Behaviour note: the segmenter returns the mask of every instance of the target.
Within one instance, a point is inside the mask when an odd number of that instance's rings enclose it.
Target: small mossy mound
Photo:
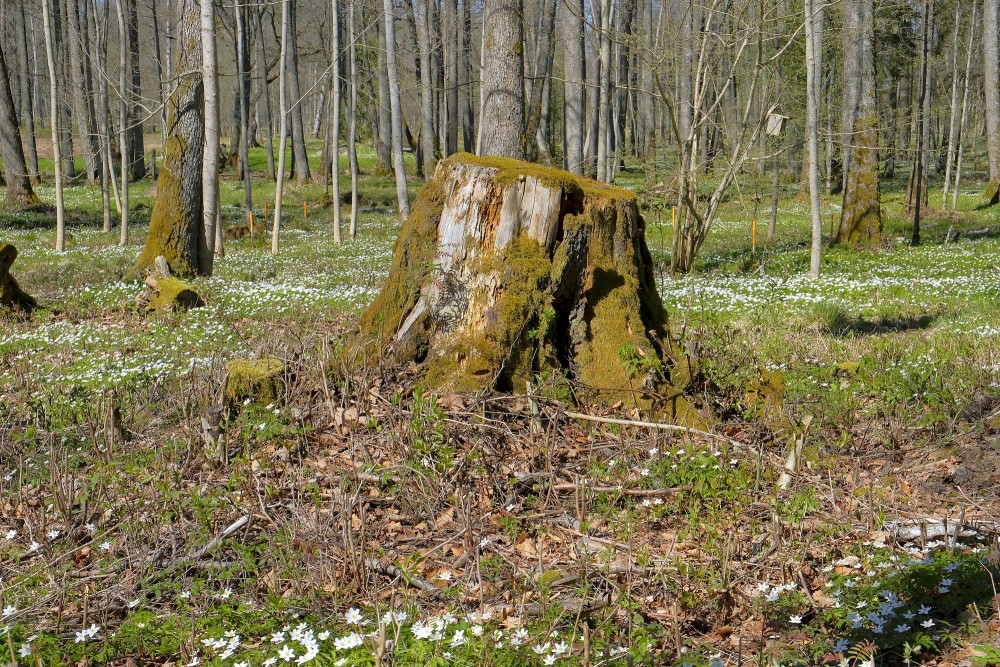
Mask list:
[[[279,360],[272,358],[263,359],[235,359],[226,364],[227,375],[226,396],[232,404],[240,404],[248,400],[252,402],[266,405],[276,402],[281,395],[285,379],[285,365]]]
[[[670,339],[665,310],[655,287],[652,260],[645,242],[645,227],[632,192],[544,166],[508,159],[457,154],[442,162],[417,199],[399,237],[390,274],[379,296],[362,316],[360,325],[364,343],[399,362],[417,361],[427,386],[458,391],[522,391],[541,376],[556,385],[570,386],[578,400],[658,408],[680,422],[702,425],[704,418],[683,396],[691,374]]]
[[[28,313],[38,306],[35,299],[21,289],[18,283],[10,273],[10,269],[17,257],[18,251],[14,245],[6,243],[0,243],[0,309],[13,309]]]
[[[177,278],[152,278],[147,283],[155,293],[149,300],[145,308],[146,312],[167,312],[190,309],[203,306],[204,302],[196,290],[187,283]]]

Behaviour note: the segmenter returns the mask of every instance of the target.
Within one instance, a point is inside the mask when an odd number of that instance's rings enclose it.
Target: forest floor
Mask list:
[[[775,242],[764,241],[769,193],[764,184],[757,251],[750,249],[755,183],[746,179],[725,205],[691,276],[671,280],[664,270],[671,232],[669,208],[654,196],[643,196],[648,237],[674,333],[700,364],[704,394],[718,418],[714,437],[574,419],[571,407],[545,397],[435,395],[413,385],[412,369],[344,363],[341,342],[386,275],[398,226],[391,179],[365,175],[358,237],[335,246],[321,186],[291,187],[281,253],[273,257],[264,237],[230,242],[213,278],[195,281],[207,305],[185,313],[143,319],[134,311],[141,284],[124,276],[140,251],[153,198],[149,183],[133,187],[134,230],[128,246],[101,231],[99,192],[81,185],[67,189],[68,252],[56,254],[50,213],[0,213],[0,238],[21,251],[12,272],[41,305],[31,319],[0,319],[0,653],[23,665],[92,664],[598,665],[671,664],[703,665],[861,663],[986,665],[1000,662],[1000,599],[995,588],[1000,502],[1000,210],[977,210],[979,182],[962,191],[958,214],[932,207],[923,227],[923,246],[909,248],[899,181],[883,184],[888,244],[874,255],[827,249],[820,280],[808,280],[808,216],[792,182],[783,185]],[[220,403],[226,360],[269,356],[286,362],[286,390],[275,403],[232,406],[223,417],[223,455],[206,448],[200,420]],[[223,184],[224,219],[241,222],[243,187],[230,179]],[[784,489],[779,481],[789,449],[801,441],[801,464]],[[643,174],[626,170],[618,183],[642,190]],[[274,186],[254,185],[257,217]],[[632,405],[593,414],[635,420]],[[824,221],[838,217],[837,197],[824,199]],[[782,410],[768,412],[762,395],[776,396]]]

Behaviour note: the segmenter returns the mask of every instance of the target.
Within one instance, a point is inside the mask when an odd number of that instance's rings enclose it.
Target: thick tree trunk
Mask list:
[[[584,104],[586,100],[586,86],[583,0],[563,0],[562,27],[564,32],[565,58],[564,72],[565,130],[565,168],[572,173],[580,175],[584,174],[584,138],[586,119]]]
[[[481,119],[480,155],[504,156],[519,159],[524,158],[525,133],[523,70],[523,49],[522,0],[487,0],[484,6],[484,34],[490,37],[484,41],[482,95],[483,101]]]
[[[478,158],[462,153],[443,162],[421,194],[397,242],[394,261],[385,288],[361,318],[362,332],[398,361],[418,361],[427,385],[461,391],[490,389],[519,391],[537,379],[557,385],[572,384],[576,397],[613,402],[624,399],[632,405],[652,403],[680,422],[700,421],[699,416],[674,389],[684,387],[690,375],[686,365],[679,363],[668,331],[667,316],[654,284],[653,268],[634,194],[553,169],[502,158]]]
[[[984,0],[984,21],[983,40],[985,107],[989,167],[991,180],[1000,179],[1000,46],[998,46],[998,30],[1000,30],[1000,0]]]
[[[168,101],[168,133],[146,245],[133,270],[136,274],[147,270],[158,256],[163,256],[175,274],[185,276],[200,275],[211,254],[206,235],[203,206],[203,183],[202,174],[205,136],[204,89],[201,73],[201,15],[197,0],[177,0],[176,66],[180,74],[175,88]]]
[[[0,157],[3,161],[4,169],[4,179],[6,183],[5,204],[8,208],[18,208],[29,205],[37,201],[31,185],[31,181],[25,161],[20,133],[10,84],[9,73],[2,49],[0,49]]]
[[[874,45],[874,0],[847,0],[844,9],[843,33],[845,53],[845,75],[852,77],[854,93],[846,96],[845,104],[855,104],[854,108],[844,108],[844,131],[846,140],[843,166],[846,182],[839,230],[834,243],[846,243],[855,247],[875,248],[882,243],[882,229],[878,156],[878,117],[875,96]]]

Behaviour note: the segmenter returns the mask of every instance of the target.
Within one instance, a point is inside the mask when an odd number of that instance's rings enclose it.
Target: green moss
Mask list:
[[[165,312],[191,308],[199,306],[203,303],[199,295],[195,289],[183,281],[173,277],[156,279],[156,293],[150,300],[146,308],[147,312]]]
[[[280,397],[285,373],[285,366],[280,360],[269,358],[263,359],[235,359],[226,364],[227,375],[226,394],[230,401],[234,403],[241,403],[248,399],[254,402],[265,404],[273,403]]]
[[[858,120],[855,136],[855,144],[851,154],[851,162],[842,210],[841,223],[836,242],[845,242],[852,247],[859,249],[876,249],[882,245],[883,237],[883,229],[881,213],[879,169],[878,160],[878,140],[877,117],[870,116]]]

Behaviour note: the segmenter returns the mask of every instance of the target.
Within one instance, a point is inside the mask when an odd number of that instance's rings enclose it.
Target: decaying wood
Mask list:
[[[673,396],[662,407],[671,419],[700,423],[700,417],[678,390],[687,384],[689,371],[678,361],[668,331],[666,313],[655,287],[652,262],[645,240],[645,228],[633,193],[564,172],[514,160],[458,154],[441,163],[417,200],[398,240],[392,269],[383,291],[362,317],[362,332],[398,361],[419,361],[426,385],[460,391],[511,390],[531,384],[570,385],[577,397],[641,402],[643,394]]]

